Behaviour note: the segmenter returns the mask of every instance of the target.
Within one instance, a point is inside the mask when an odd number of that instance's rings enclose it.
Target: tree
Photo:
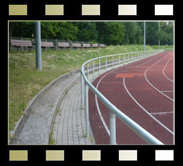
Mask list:
[[[108,23],[107,24],[108,35],[107,37],[108,41],[106,42],[109,44],[117,45],[122,44],[122,40],[124,37],[125,32],[125,28],[123,24],[118,22],[110,22]]]
[[[124,44],[141,44],[142,42],[142,32],[141,28],[140,28],[138,23],[136,22],[126,22],[122,23],[124,24],[126,31],[123,41]]]
[[[160,35],[161,44],[166,45],[166,44],[171,45],[173,44],[173,22],[161,22],[160,26],[160,30],[161,36]]]
[[[87,41],[108,44],[108,45],[113,44],[113,45],[122,44],[143,44],[144,36],[143,31],[144,33],[144,26],[143,22],[89,22],[91,21],[85,22],[70,22],[62,21],[58,22],[54,21],[52,22],[41,22],[41,31],[42,39],[55,39],[68,40]],[[171,45],[173,44],[173,22],[164,21],[160,23],[160,33],[158,30],[158,22],[146,22],[146,44],[153,45],[157,45],[160,38],[162,46],[166,44]],[[10,22],[9,27],[10,37],[26,37],[31,38],[33,33],[35,35],[35,22]]]
[[[100,43],[106,43],[107,44],[108,35],[107,22],[96,22],[96,27],[98,34],[97,42],[98,41]]]
[[[79,30],[78,35],[77,33],[76,39],[80,41],[86,41],[97,40],[98,36],[98,33],[96,29],[96,25],[95,22],[77,22],[72,24],[77,27]]]
[[[10,36],[13,37],[29,37],[31,38],[33,33],[34,35],[35,33],[35,23],[33,22],[10,22],[9,24],[9,28]]]

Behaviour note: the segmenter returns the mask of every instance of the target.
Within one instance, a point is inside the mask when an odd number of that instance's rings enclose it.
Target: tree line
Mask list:
[[[41,22],[41,35],[42,39],[56,39],[78,41],[89,41],[92,43],[104,43],[108,45],[113,45],[144,44],[144,22],[89,22],[91,21],[84,22],[67,22],[63,21],[59,22],[47,22],[43,21],[45,22]],[[160,29],[158,26],[159,22],[146,22],[146,45],[158,45],[158,40],[160,39],[162,45],[173,45],[173,22],[160,22]],[[26,37],[30,38],[35,37],[35,22],[9,22],[9,33],[10,37]]]

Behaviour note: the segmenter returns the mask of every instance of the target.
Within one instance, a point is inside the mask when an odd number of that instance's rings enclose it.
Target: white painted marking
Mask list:
[[[166,97],[172,101],[173,101],[175,100],[171,98],[162,92],[150,83],[149,80],[148,80],[146,75],[147,71],[159,62],[166,56],[169,54],[168,52],[168,54],[164,56],[155,63],[148,68],[144,73],[144,76],[146,80],[149,84],[150,85],[157,91],[161,94]]]
[[[164,72],[165,69],[170,60],[172,56],[170,56],[169,60],[167,62],[164,67],[162,71],[163,75],[170,81],[173,83],[173,79],[172,81]]]
[[[95,93],[95,100],[98,113],[101,120],[105,129],[106,129],[106,131],[110,137],[110,132],[106,124],[101,112],[99,107],[97,95]],[[121,67],[119,67],[107,73],[99,80],[97,84],[96,89],[98,89],[100,83],[103,79],[104,77],[113,72],[120,69],[118,68],[121,68]],[[132,63],[130,63],[126,65],[125,66],[130,65],[131,64],[136,62],[132,62]],[[124,66],[122,66],[123,68]]]
[[[131,94],[128,90],[125,83],[125,78],[123,78],[123,84],[125,88],[125,89],[129,95],[140,108],[145,112],[158,123],[168,131],[172,134],[174,135],[174,133],[168,128],[153,116],[143,107],[142,108],[142,104],[141,106],[137,101]]]
[[[106,130],[106,131],[110,137],[110,132],[105,122],[105,120],[104,120],[99,107],[97,95],[95,93],[95,100],[98,112],[98,113],[103,124]],[[98,87],[103,78],[108,74],[110,73],[108,73],[106,74],[99,80],[97,84],[96,89],[98,89]]]
[[[160,56],[156,56],[156,57],[149,60],[135,67],[137,68],[148,62],[152,61],[154,59],[158,58]]]
[[[101,112],[99,107],[97,95],[95,93],[95,100],[98,113],[101,120],[105,129],[106,129],[106,131],[110,137],[110,133],[109,129],[106,124]],[[104,77],[113,72],[120,69],[118,68],[121,68],[121,67],[119,67],[107,73],[99,80],[97,84],[96,89],[98,89],[100,83],[103,79]],[[126,65],[125,66],[130,65],[131,64],[135,62],[133,62],[131,63],[130,63]],[[122,66],[123,68],[124,66]]]
[[[164,90],[160,92],[171,93],[172,92],[173,94],[173,91],[172,90],[168,91]]]
[[[110,137],[110,132],[108,128],[102,115],[99,107],[97,95],[95,95],[95,99],[97,110],[99,114],[101,120],[103,124],[105,129],[106,129],[106,131]],[[98,89],[98,87],[103,78],[109,74],[117,70],[120,70],[118,69],[124,67],[124,66],[120,66],[122,67],[119,67],[107,73],[101,78],[97,84],[96,89]],[[136,63],[136,61],[134,62],[130,62],[129,64],[125,65],[126,66],[130,65],[134,63]],[[149,58],[148,56],[147,58]],[[145,57],[144,59],[146,59]]]
[[[156,113],[151,113],[149,114],[158,115],[163,115],[171,113],[175,113],[173,112],[154,112]]]

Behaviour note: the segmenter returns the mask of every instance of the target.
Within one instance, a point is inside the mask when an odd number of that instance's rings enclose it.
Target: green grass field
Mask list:
[[[26,108],[29,101],[43,88],[53,80],[58,77],[66,73],[74,70],[80,68],[83,63],[88,60],[96,57],[114,54],[120,53],[140,51],[143,51],[144,47],[143,45],[124,45],[122,46],[107,46],[106,48],[90,49],[65,50],[60,50],[54,51],[50,50],[46,51],[42,51],[42,71],[36,70],[36,62],[35,57],[36,59],[35,51],[31,52],[9,53],[9,131],[13,130],[17,122],[23,114]],[[150,50],[159,48],[157,46],[146,46],[146,50]]]

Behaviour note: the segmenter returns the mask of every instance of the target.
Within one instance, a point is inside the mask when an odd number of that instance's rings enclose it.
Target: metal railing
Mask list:
[[[96,76],[98,76],[105,72],[115,68],[141,59],[144,58],[154,55],[163,51],[164,50],[152,50],[150,51],[145,51],[125,53],[105,56],[100,57],[92,59],[84,63],[81,68],[81,108],[85,108],[86,124],[86,132],[87,138],[89,135],[89,114],[88,99],[89,101],[88,92],[89,88],[93,91],[96,96],[101,100],[108,109],[110,113],[110,120],[109,118],[110,126],[110,144],[115,145],[116,143],[116,116],[135,132],[144,140],[149,144],[158,145],[162,145],[164,144],[160,141],[130,118],[117,108],[101,93],[92,84],[89,80],[94,80]]]

